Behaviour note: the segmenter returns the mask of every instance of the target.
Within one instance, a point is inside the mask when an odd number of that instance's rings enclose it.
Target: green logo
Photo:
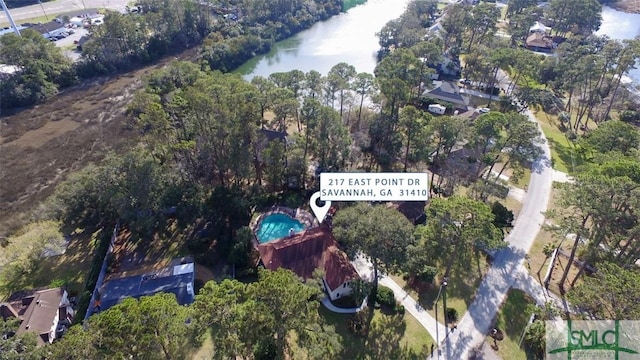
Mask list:
[[[571,360],[573,356],[577,355],[581,359],[595,359],[606,358],[620,360],[620,353],[631,354],[640,354],[634,349],[621,346],[621,339],[631,340],[626,337],[626,330],[624,325],[621,330],[621,320],[605,321],[573,321],[569,320],[558,326],[558,322],[551,321],[547,323],[547,354],[549,355],[566,353],[566,359]],[[625,323],[638,323],[631,321],[622,321]],[[634,342],[625,340],[625,344]],[[564,358],[555,356],[553,359]]]

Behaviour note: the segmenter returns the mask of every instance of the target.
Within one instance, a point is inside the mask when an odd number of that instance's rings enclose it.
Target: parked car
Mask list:
[[[485,107],[481,108],[478,108],[477,111],[478,113],[483,114],[487,113],[491,111],[489,108]]]

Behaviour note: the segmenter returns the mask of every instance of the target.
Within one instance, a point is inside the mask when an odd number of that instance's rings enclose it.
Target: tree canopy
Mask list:
[[[360,202],[353,206],[338,211],[333,220],[333,231],[338,242],[344,246],[347,253],[353,258],[359,253],[370,259],[373,265],[374,273],[374,283],[377,284],[378,269],[388,273],[394,273],[401,269],[407,258],[406,248],[415,242],[413,234],[413,225],[406,217],[396,210],[382,205],[371,205]]]

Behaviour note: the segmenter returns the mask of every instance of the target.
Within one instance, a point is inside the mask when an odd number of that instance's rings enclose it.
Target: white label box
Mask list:
[[[424,201],[428,200],[429,194],[428,173],[320,173],[320,201]]]

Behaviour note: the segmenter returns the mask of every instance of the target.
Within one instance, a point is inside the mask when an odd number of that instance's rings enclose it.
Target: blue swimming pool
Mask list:
[[[297,220],[285,214],[277,213],[265,216],[261,221],[256,235],[260,244],[288,236],[291,228],[296,234],[304,229],[304,225]]]

